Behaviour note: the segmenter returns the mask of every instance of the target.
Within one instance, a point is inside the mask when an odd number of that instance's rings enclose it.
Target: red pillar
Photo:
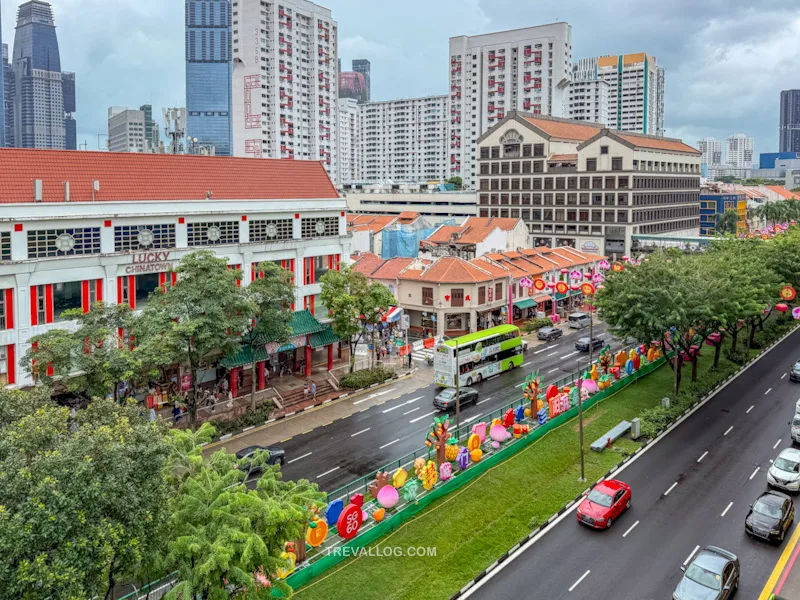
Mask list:
[[[230,369],[229,380],[230,378],[229,385],[231,393],[234,398],[237,396],[238,378],[238,371],[239,367]]]
[[[312,373],[311,363],[312,361],[312,349],[308,341],[305,347],[305,376],[310,377]]]
[[[265,378],[265,363],[266,362],[262,361],[257,363],[258,381],[258,390],[264,390],[266,385]]]
[[[331,344],[327,346],[327,367],[328,371],[332,370],[333,368],[333,344]]]

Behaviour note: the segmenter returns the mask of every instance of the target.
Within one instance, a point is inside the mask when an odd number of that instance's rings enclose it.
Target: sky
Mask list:
[[[800,12],[790,3],[771,0],[566,0],[403,0],[326,0],[320,3],[331,9],[339,27],[339,53],[345,71],[354,57],[371,60],[372,99],[381,100],[447,93],[448,38],[563,21],[572,24],[573,60],[596,55],[647,52],[666,68],[665,120],[666,134],[693,144],[706,135],[722,140],[739,131],[755,138],[756,152],[777,151],[780,90],[800,86]],[[163,106],[185,106],[184,75],[184,2],[180,0],[53,0],[63,70],[76,72],[78,141],[97,150],[99,134],[107,133],[107,108],[113,105],[134,107],[151,102],[157,115]],[[13,47],[13,31],[18,0],[2,0],[3,41]]]

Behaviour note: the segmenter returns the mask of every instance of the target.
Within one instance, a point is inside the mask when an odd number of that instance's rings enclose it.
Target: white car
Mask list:
[[[785,490],[791,492],[800,492],[800,450],[793,448],[787,448],[780,453],[768,471],[767,476],[767,481],[769,486]]]
[[[792,421],[790,423],[791,439],[795,442],[800,443],[800,414],[795,414]]]
[[[796,414],[800,414],[800,399],[799,399],[796,404],[795,410]]]

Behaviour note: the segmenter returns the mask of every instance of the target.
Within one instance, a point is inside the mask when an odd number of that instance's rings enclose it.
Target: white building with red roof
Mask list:
[[[93,302],[127,303],[134,309],[141,308],[151,292],[170,281],[170,272],[187,253],[208,248],[243,272],[243,286],[253,280],[260,262],[275,262],[293,273],[296,284],[295,310],[307,309],[324,320],[329,314],[319,301],[321,275],[349,261],[351,250],[345,219],[346,202],[340,197],[320,162],[303,161],[94,152],[0,149],[0,326],[0,385],[19,386],[30,384],[18,361],[28,349],[30,338],[55,328],[73,328],[75,323],[61,319],[63,310],[80,307],[87,312]]]

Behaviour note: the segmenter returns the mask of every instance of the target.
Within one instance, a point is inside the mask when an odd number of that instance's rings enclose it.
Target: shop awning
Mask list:
[[[403,309],[400,307],[393,306],[395,307],[390,307],[386,314],[382,317],[382,321],[389,323],[399,321],[403,313]]]
[[[519,309],[525,309],[530,308],[536,306],[536,301],[532,298],[528,297],[526,298],[522,298],[514,301],[514,306]]]
[[[296,350],[296,346],[293,344],[289,343],[284,345],[283,345],[278,348],[277,353]]]
[[[312,334],[310,337],[310,341],[311,347],[315,349],[321,347],[330,345],[339,341],[339,337],[333,332],[329,326],[325,326],[324,330],[320,332]]]
[[[550,295],[546,294],[540,294],[533,297],[533,300],[538,303],[546,302],[551,300],[552,299]]]
[[[242,348],[239,352],[231,356],[226,357],[220,361],[220,365],[229,369],[252,364],[252,348],[248,346]],[[258,347],[256,350],[256,361],[258,362],[266,360],[267,355],[264,347]]]

